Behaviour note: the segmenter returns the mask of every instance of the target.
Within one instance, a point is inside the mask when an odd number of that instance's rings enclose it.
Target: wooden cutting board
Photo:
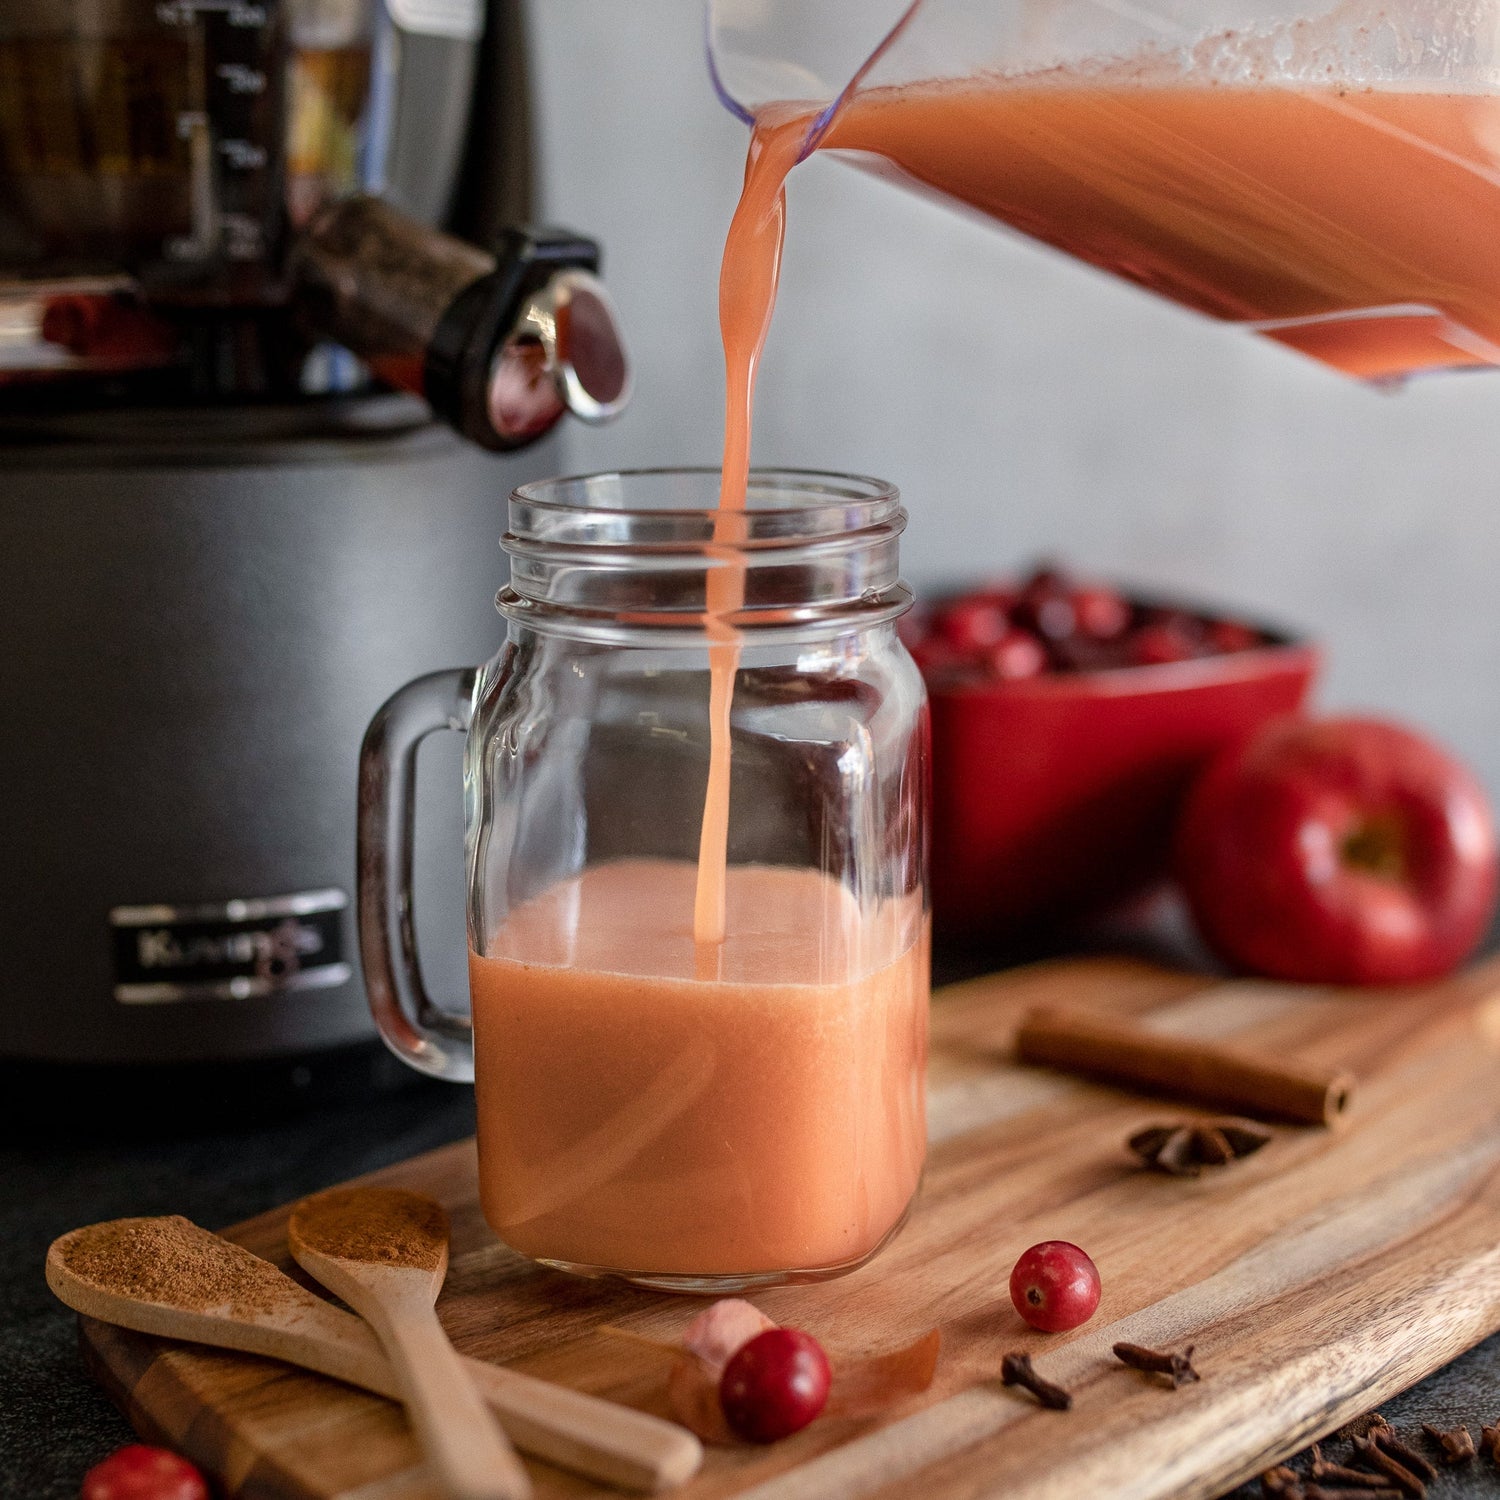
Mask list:
[[[1122,959],[1050,963],[952,988],[935,1001],[930,1109],[932,1149],[920,1202],[903,1234],[875,1263],[837,1283],[765,1292],[754,1299],[776,1320],[810,1329],[834,1353],[895,1347],[940,1324],[944,1349],[933,1391],[879,1418],[821,1422],[774,1448],[714,1449],[684,1499],[844,1500],[921,1494],[924,1500],[1210,1497],[1419,1379],[1500,1327],[1500,963],[1429,989],[1374,995],[1205,979]],[[214,1472],[239,1500],[435,1500],[397,1408],[376,1398],[268,1362],[160,1341],[84,1321],[81,1336],[91,1366],[145,1435],[168,1441]],[[1347,1066],[1361,1079],[1348,1125],[1336,1132],[1284,1129],[1260,1155],[1195,1181],[1150,1174],[1133,1165],[1122,1144],[1142,1124],[1187,1113],[1172,1106],[1010,1064],[1007,1053],[1018,1014],[1031,1004],[1063,1000],[1106,1007],[1176,1033],[1241,1040],[1314,1062]],[[636,1405],[663,1411],[663,1363],[648,1349],[592,1332],[604,1321],[662,1340],[675,1339],[698,1303],[539,1271],[499,1245],[478,1215],[472,1143],[462,1143],[393,1167],[369,1179],[433,1192],[454,1214],[454,1261],[439,1313],[464,1351]],[[1028,1332],[1008,1305],[1007,1276],[1020,1250],[1044,1237],[1074,1240],[1091,1250],[1104,1276],[1104,1302],[1092,1323],[1071,1336]],[[1154,1346],[1196,1344],[1203,1382],[1174,1392],[1114,1363],[1108,1348],[1121,1338]],[[1004,1352],[1030,1349],[1041,1371],[1076,1392],[1071,1413],[1043,1411],[996,1380]],[[283,1209],[234,1228],[230,1236],[286,1266]],[[580,1479],[532,1465],[542,1499],[603,1493]]]

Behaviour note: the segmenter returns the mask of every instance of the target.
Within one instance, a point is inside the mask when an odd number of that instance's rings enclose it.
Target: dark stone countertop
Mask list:
[[[232,1224],[299,1196],[465,1136],[473,1131],[473,1090],[415,1080],[373,1096],[300,1108],[287,1117],[236,1125],[219,1123],[187,1137],[131,1120],[128,1100],[112,1101],[121,1112],[116,1122],[99,1112],[80,1124],[75,1112],[69,1136],[48,1139],[40,1126],[13,1125],[0,1152],[0,1371],[0,1496],[5,1500],[75,1500],[85,1471],[133,1436],[128,1424],[81,1368],[74,1315],[53,1299],[42,1276],[46,1248],[55,1236],[81,1224],[119,1216],[179,1213],[211,1228]]]
[[[0,1078],[0,1106],[11,1119],[0,1153],[0,1370],[0,1496],[5,1500],[75,1500],[83,1472],[131,1437],[129,1426],[81,1369],[73,1315],[53,1300],[41,1276],[45,1249],[53,1237],[80,1224],[121,1215],[180,1213],[210,1227],[230,1224],[311,1191],[462,1137],[473,1129],[472,1091],[419,1081],[392,1086],[394,1063],[373,1052],[354,1057],[354,1074],[374,1072],[381,1087],[349,1099],[277,1109],[258,1121],[228,1095],[219,1100],[220,1118],[188,1136],[152,1125],[152,1103],[173,1114],[164,1079],[121,1100],[98,1094],[99,1109],[84,1117],[73,1102],[67,1133],[43,1124],[34,1104],[19,1112]],[[1500,1418],[1500,1339],[1500,1334],[1383,1408],[1406,1436],[1427,1420],[1446,1427],[1465,1421],[1475,1430]],[[1500,1471],[1483,1461],[1445,1475],[1431,1488],[1432,1500],[1500,1495]],[[978,965],[950,955],[939,967],[946,979]],[[1260,1494],[1256,1484],[1235,1492],[1235,1500]]]

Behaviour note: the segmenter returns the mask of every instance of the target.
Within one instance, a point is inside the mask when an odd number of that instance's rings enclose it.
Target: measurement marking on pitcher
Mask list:
[[[221,140],[218,144],[219,151],[231,168],[241,171],[255,171],[264,167],[268,159],[268,153],[265,147],[245,139],[235,137]]]
[[[155,7],[156,18],[162,24],[172,26],[192,26],[209,13],[222,15],[231,26],[248,29],[262,29],[268,24],[268,13],[265,5],[248,3],[243,0],[164,0]]]
[[[268,81],[266,72],[240,63],[221,63],[215,68],[216,76],[226,82],[232,94],[243,95],[257,95],[264,92]]]

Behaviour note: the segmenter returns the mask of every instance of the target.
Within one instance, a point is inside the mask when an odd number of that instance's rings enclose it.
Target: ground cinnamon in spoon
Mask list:
[[[180,1216],[116,1219],[76,1230],[58,1240],[54,1250],[69,1272],[100,1290],[139,1301],[160,1303],[193,1311],[226,1308],[235,1314],[263,1310],[285,1301],[290,1281],[279,1269],[240,1246],[231,1243]]]
[[[448,1215],[436,1201],[422,1194],[395,1189],[353,1188],[333,1190],[305,1200],[293,1210],[291,1233],[311,1250],[346,1259],[433,1270],[441,1264],[449,1239]]]

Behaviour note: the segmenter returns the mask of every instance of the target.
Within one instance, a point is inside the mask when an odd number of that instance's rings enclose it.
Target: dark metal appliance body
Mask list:
[[[180,415],[69,418],[29,457],[13,442],[0,469],[0,614],[4,638],[0,895],[6,962],[0,974],[0,1056],[97,1063],[190,1061],[300,1053],[370,1037],[352,930],[356,753],[365,724],[391,689],[415,673],[486,658],[498,647],[502,626],[491,602],[504,571],[497,543],[507,489],[551,465],[550,444],[514,457],[492,458],[430,423],[414,400],[393,396],[332,409],[230,410],[183,424]],[[433,961],[446,969],[448,990],[462,984],[461,796],[456,769],[432,763],[435,828],[419,873]]]
[[[372,1042],[352,928],[356,759],[363,728],[389,692],[418,672],[486,659],[499,644],[500,535],[508,490],[557,466],[549,430],[568,405],[597,420],[622,405],[628,382],[590,242],[571,235],[509,229],[526,207],[529,146],[516,5],[476,0],[0,0],[0,943],[0,1080],[51,1079],[47,1069],[296,1060]],[[460,780],[435,752],[418,878],[428,962],[454,992],[464,984]],[[433,423],[432,407],[473,440]]]

